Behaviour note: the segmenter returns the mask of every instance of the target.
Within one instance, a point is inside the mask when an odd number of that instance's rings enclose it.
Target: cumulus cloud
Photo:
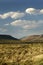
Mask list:
[[[28,8],[24,11],[27,13],[31,15],[32,13],[34,15],[39,14],[43,14],[43,9],[38,9],[32,8]]]
[[[43,14],[43,9],[42,10],[41,8],[40,13]]]
[[[12,26],[19,26],[23,28],[24,29],[30,29],[38,27],[43,24],[43,20],[38,21],[32,20],[33,21],[29,20],[17,20],[10,23]]]
[[[24,13],[18,12],[14,12],[12,16],[10,17],[12,18],[16,18],[14,19],[20,18],[24,16]]]
[[[27,14],[34,15],[39,14],[43,14],[43,9],[39,9],[31,8],[27,8],[24,12],[20,12],[20,11],[13,12],[13,11],[1,14],[0,13],[0,18],[3,19],[7,19],[5,18],[11,17],[13,19],[18,19],[19,17],[19,19],[23,17]]]
[[[26,11],[26,13],[33,14],[37,11],[36,10],[35,8],[27,8]]]
[[[17,20],[10,23],[12,24],[10,25],[15,26],[21,26],[25,25],[25,22],[27,21],[23,20]]]
[[[3,19],[5,19],[9,17],[14,13],[12,12],[7,12],[9,13],[0,14],[0,18]]]
[[[0,18],[2,19],[6,19],[6,18],[10,17],[15,19],[20,18],[24,16],[24,13],[20,12],[6,12],[8,13],[0,14]]]

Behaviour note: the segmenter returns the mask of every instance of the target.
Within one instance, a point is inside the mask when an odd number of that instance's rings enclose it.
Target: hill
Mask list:
[[[43,40],[43,35],[33,35],[25,37],[21,39],[18,39],[9,35],[0,35],[0,43],[18,43],[22,44],[20,42],[24,43],[27,42],[27,43],[30,42],[28,43],[32,42],[30,43],[36,42],[34,43],[38,42],[41,42],[42,44]]]
[[[13,37],[9,35],[0,35],[0,40],[4,40],[2,39],[7,40],[18,40],[18,39]]]
[[[43,35],[30,35],[32,36],[28,36],[21,39],[23,41],[34,42],[43,42]]]

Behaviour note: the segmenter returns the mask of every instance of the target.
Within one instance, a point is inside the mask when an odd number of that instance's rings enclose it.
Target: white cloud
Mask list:
[[[43,9],[38,9],[32,8],[28,8],[24,11],[27,13],[31,15],[32,13],[34,15],[39,14],[43,14]]]
[[[20,18],[24,16],[24,13],[20,12],[6,12],[8,13],[0,14],[0,18],[2,19],[6,19],[6,18],[10,17],[15,19]]]
[[[9,13],[0,14],[0,18],[3,19],[5,19],[9,17],[14,13],[12,12],[7,12]]]
[[[35,8],[27,8],[26,11],[26,13],[33,14],[35,14],[36,10]]]
[[[18,12],[14,12],[12,16],[10,17],[12,18],[16,18],[14,19],[20,18],[24,16],[24,13]]]
[[[40,13],[43,14],[43,9],[42,10],[41,8]]]
[[[31,29],[37,27],[37,25],[33,24],[35,25],[32,24],[30,25],[26,25],[22,28],[27,29]]]
[[[25,16],[26,16],[26,14],[34,15],[39,14],[43,14],[43,9],[39,9],[31,8],[27,8],[24,12],[20,12],[20,11],[13,12],[13,11],[1,14],[0,13],[0,18],[3,19],[7,19],[5,18],[11,17],[13,19],[18,19],[19,17],[19,19]]]
[[[36,28],[42,25],[43,24],[43,20],[40,20],[40,21],[35,21],[34,19],[33,21],[30,21],[30,24],[28,24],[23,27],[24,29],[32,29],[32,28]],[[29,22],[29,21],[28,22]]]
[[[10,24],[13,26],[21,26],[25,25],[26,21],[24,20],[18,20],[14,21]]]
[[[13,23],[9,23],[13,26],[19,26],[23,28],[24,29],[30,29],[38,27],[43,24],[43,20],[38,21],[32,20],[33,21],[29,20],[17,20],[15,21],[11,22]]]

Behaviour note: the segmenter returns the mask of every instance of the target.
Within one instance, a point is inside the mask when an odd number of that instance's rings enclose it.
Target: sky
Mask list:
[[[11,35],[17,38],[21,38],[25,36],[34,35],[36,35],[43,34],[43,0],[0,0],[0,34],[4,34]]]

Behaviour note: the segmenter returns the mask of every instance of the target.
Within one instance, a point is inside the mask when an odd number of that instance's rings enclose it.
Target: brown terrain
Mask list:
[[[7,39],[6,40],[4,39],[4,40],[0,40],[0,65],[43,65],[43,42],[40,42],[40,41],[43,41],[43,35],[38,35],[38,36],[37,35],[33,35],[26,38],[25,38],[25,40],[22,39],[22,40],[20,40],[18,41],[18,40],[8,40]],[[36,40],[39,41],[36,43]],[[32,38],[34,42],[32,42]],[[2,44],[1,41],[3,42]],[[29,43],[30,40],[30,43]],[[30,37],[30,39],[29,38]],[[28,42],[27,41],[28,40]],[[6,43],[8,43],[6,44]],[[23,41],[22,40],[23,40]]]

